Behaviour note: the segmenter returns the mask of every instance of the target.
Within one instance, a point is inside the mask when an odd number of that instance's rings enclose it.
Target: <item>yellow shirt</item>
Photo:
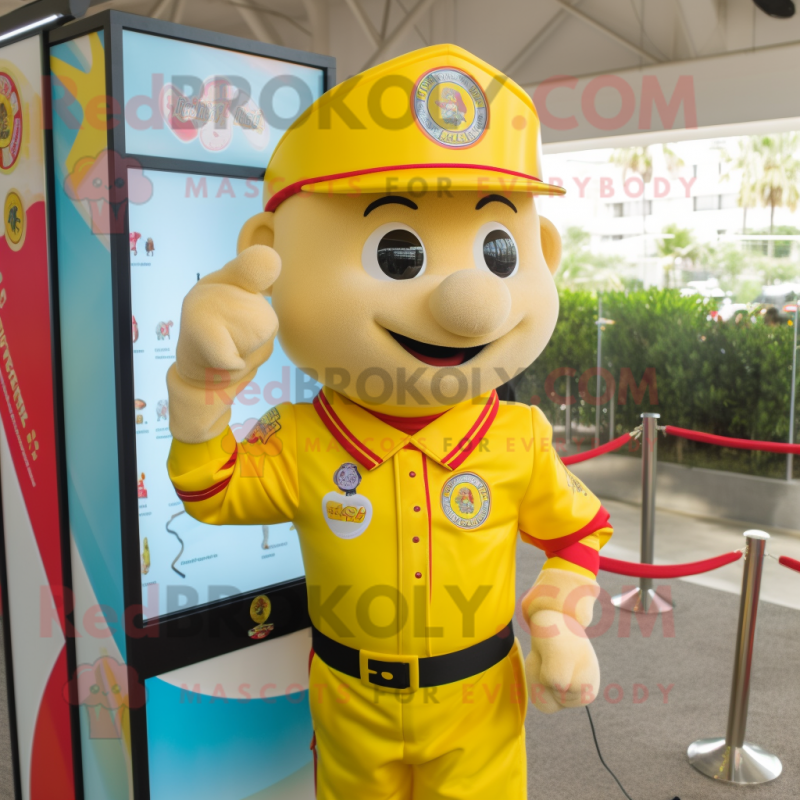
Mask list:
[[[414,435],[401,432],[343,396],[325,388],[311,404],[281,405],[266,414],[244,442],[236,444],[230,429],[207,443],[191,445],[173,441],[167,468],[189,515],[209,524],[271,524],[294,521],[304,558],[312,623],[325,634],[351,647],[385,654],[429,656],[456,651],[494,635],[511,621],[515,608],[515,535],[548,552],[546,567],[571,570],[592,578],[596,575],[600,548],[612,534],[607,514],[597,499],[566,469],[552,446],[552,429],[539,408],[499,401],[495,392],[456,405]]]

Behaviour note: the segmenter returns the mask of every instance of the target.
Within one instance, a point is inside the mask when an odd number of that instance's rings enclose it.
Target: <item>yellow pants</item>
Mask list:
[[[310,671],[310,702],[316,740],[317,800],[486,800],[497,797],[506,800],[526,800],[527,790],[524,720],[527,706],[524,665],[518,641],[507,657],[489,670],[464,681],[431,688],[423,688],[412,694],[399,694],[367,687],[360,681],[330,668],[315,655]]]

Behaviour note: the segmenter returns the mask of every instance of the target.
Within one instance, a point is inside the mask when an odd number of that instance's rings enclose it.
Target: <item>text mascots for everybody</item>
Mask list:
[[[170,476],[189,514],[210,525],[294,523],[304,558],[313,641],[309,697],[315,734],[317,797],[323,800],[521,800],[527,796],[524,720],[529,702],[546,713],[587,704],[599,690],[599,665],[585,630],[592,618],[600,548],[612,534],[606,510],[565,467],[552,446],[552,428],[539,408],[499,401],[496,389],[533,362],[546,346],[559,314],[554,280],[562,245],[554,225],[536,212],[535,196],[564,192],[541,181],[540,123],[531,99],[520,87],[471,53],[446,44],[409,53],[350,79],[321,97],[284,133],[265,173],[265,210],[243,225],[236,259],[200,280],[184,300],[176,360],[168,374],[171,431]],[[232,401],[272,353],[275,335],[294,364],[324,384],[313,403],[280,404],[237,444],[228,425]],[[548,554],[543,570],[521,604],[533,643],[526,660],[513,633],[516,536]]]

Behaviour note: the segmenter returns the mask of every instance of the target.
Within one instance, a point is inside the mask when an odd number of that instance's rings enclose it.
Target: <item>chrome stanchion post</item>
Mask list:
[[[595,400],[596,408],[596,420],[594,442],[593,447],[596,448],[600,446],[600,416],[601,412],[599,399],[600,395],[601,381],[602,347],[603,316],[602,315],[602,295],[598,292],[598,307],[597,334],[597,367]]]
[[[613,391],[612,391],[610,399],[609,408],[609,436],[608,438],[611,442],[615,437],[615,395]]]
[[[790,444],[794,444],[795,410],[796,398],[797,347],[798,349],[798,314],[800,311],[800,299],[798,299],[795,304],[794,326],[793,339],[792,380],[790,399],[790,409],[789,432],[788,440]],[[787,463],[786,480],[790,482],[793,478],[793,453],[787,454]]]
[[[770,536],[762,531],[750,530],[745,532],[747,547],[744,566],[736,649],[726,738],[704,739],[695,742],[687,749],[690,764],[701,773],[719,781],[740,784],[759,784],[773,780],[781,774],[782,765],[778,757],[744,740],[749,702],[751,670],[755,637],[756,621],[766,543]]]
[[[565,396],[566,400],[565,423],[565,453],[569,455],[569,448],[571,441],[571,377],[568,373],[566,376],[566,389]]]
[[[641,535],[641,564],[653,564],[654,555],[656,474],[657,462],[657,441],[658,431],[657,422],[660,417],[658,413],[642,413],[642,512]],[[671,603],[658,595],[652,587],[652,578],[641,578],[639,587],[612,598],[611,603],[620,609],[636,613],[647,613],[658,614],[670,611],[674,608]]]

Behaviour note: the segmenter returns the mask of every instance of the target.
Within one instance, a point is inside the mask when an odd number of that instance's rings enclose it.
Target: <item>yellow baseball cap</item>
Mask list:
[[[526,192],[540,194],[564,194],[564,188],[541,181],[541,146],[540,123],[533,101],[515,82],[469,52],[454,45],[434,45],[401,56],[356,75],[325,93],[288,129],[274,151],[265,175],[264,203],[267,211],[274,211],[284,200],[300,191],[332,194],[417,193],[432,191],[478,190],[488,193]]]

